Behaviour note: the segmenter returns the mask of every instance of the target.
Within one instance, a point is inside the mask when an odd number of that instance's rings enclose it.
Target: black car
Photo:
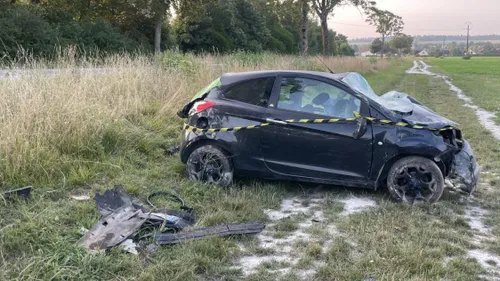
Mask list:
[[[373,189],[387,187],[392,197],[403,202],[427,201],[434,202],[441,198],[446,177],[458,188],[472,194],[478,181],[479,169],[469,145],[455,123],[437,114],[407,94],[392,91],[380,96],[376,95],[362,75],[353,72],[336,74],[306,71],[261,71],[224,74],[202,90],[178,112],[179,117],[188,119],[183,131],[180,155],[192,179],[224,186],[231,184],[234,175],[249,176],[271,179],[294,180]]]

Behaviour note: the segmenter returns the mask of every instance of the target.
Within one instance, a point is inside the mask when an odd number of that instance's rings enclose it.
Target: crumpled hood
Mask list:
[[[395,91],[391,91],[379,97],[381,98],[377,101],[390,110],[399,113],[405,117],[401,118],[406,122],[413,125],[422,125],[437,128],[448,126],[457,126],[457,123],[439,115],[421,103],[411,96],[407,94]]]
[[[412,114],[402,118],[407,122],[413,125],[424,125],[429,126],[435,128],[440,128],[448,126],[452,126],[454,127],[458,126],[458,124],[446,118],[439,115],[433,111],[426,107],[422,105],[415,105]]]

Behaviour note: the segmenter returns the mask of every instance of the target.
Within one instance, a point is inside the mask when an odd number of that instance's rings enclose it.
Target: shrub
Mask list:
[[[48,54],[57,42],[57,37],[56,33],[47,21],[44,20],[39,9],[29,6],[14,6],[6,9],[0,10],[0,58],[5,56],[13,58],[21,47],[26,50],[31,51],[35,54]]]

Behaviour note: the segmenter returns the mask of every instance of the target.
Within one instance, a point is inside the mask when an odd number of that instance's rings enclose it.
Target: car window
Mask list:
[[[271,77],[269,78],[263,78],[255,79],[243,82],[236,85],[232,87],[222,95],[228,99],[235,100],[243,102],[250,104],[261,106],[266,106],[269,100],[270,94],[271,93],[275,77]]]
[[[345,118],[354,117],[354,112],[360,112],[360,107],[361,103],[360,99],[345,91],[330,84],[312,79],[284,77],[281,82],[280,95],[277,107],[283,109],[293,110],[297,111],[324,115],[332,117],[338,117]]]

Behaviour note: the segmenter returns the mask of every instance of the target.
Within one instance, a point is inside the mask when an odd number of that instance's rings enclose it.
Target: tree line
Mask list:
[[[108,53],[121,52],[157,52],[167,49],[178,49],[182,51],[198,53],[207,52],[225,53],[240,50],[251,52],[269,51],[286,54],[317,55],[315,54],[348,56],[354,55],[354,51],[347,42],[347,37],[328,28],[328,20],[340,6],[348,4],[359,7],[369,17],[369,23],[374,25],[384,38],[398,32],[402,27],[402,19],[389,12],[379,10],[374,1],[364,0],[0,0],[0,58],[15,58],[21,49],[38,56],[50,56],[59,47],[75,46],[79,52],[89,53],[97,50]]]

